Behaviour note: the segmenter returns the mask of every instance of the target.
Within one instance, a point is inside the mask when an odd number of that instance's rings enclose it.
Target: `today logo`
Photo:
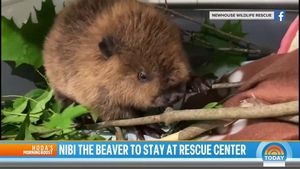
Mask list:
[[[271,143],[267,145],[266,145],[262,152],[262,157],[264,161],[285,161],[287,157],[287,153],[286,150],[281,144],[277,143]]]

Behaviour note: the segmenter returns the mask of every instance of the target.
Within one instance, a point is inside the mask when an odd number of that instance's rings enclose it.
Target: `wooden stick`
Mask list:
[[[239,107],[229,108],[207,109],[202,109],[180,110],[176,110],[166,111],[159,115],[150,116],[130,119],[110,121],[101,122],[97,124],[87,125],[88,128],[102,128],[114,126],[133,126],[149,124],[158,123],[164,123],[168,125],[174,122],[180,121],[199,120],[213,120],[236,119],[243,119],[266,118],[271,118],[290,115],[294,115],[298,114],[299,109],[298,105],[300,101],[291,101],[291,102],[269,105],[263,105],[251,107]]]

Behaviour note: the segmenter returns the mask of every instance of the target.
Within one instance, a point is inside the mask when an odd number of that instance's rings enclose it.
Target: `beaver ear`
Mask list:
[[[104,37],[101,42],[99,42],[98,46],[102,55],[105,59],[109,59],[114,53],[115,45],[112,37],[110,36],[106,36],[108,37]]]

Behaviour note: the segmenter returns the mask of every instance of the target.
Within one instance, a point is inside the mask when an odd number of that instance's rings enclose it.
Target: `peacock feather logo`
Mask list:
[[[263,154],[264,161],[284,161],[286,158],[286,151],[284,147],[280,144],[276,143],[272,143],[268,144],[264,149]]]

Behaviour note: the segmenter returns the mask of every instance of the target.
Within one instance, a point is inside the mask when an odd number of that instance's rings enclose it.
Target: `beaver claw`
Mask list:
[[[138,140],[145,140],[144,134],[145,135],[147,135],[157,139],[161,138],[161,135],[165,133],[160,127],[159,125],[155,124],[148,124],[150,125],[145,125],[137,126],[135,127],[136,131],[136,135]]]
[[[212,75],[208,75],[204,76],[200,76],[202,77],[196,76],[192,76],[190,81],[187,84],[187,92],[190,93],[194,92],[199,93],[207,94],[207,91],[212,89],[212,86],[215,81],[215,78],[211,77],[210,76]]]

